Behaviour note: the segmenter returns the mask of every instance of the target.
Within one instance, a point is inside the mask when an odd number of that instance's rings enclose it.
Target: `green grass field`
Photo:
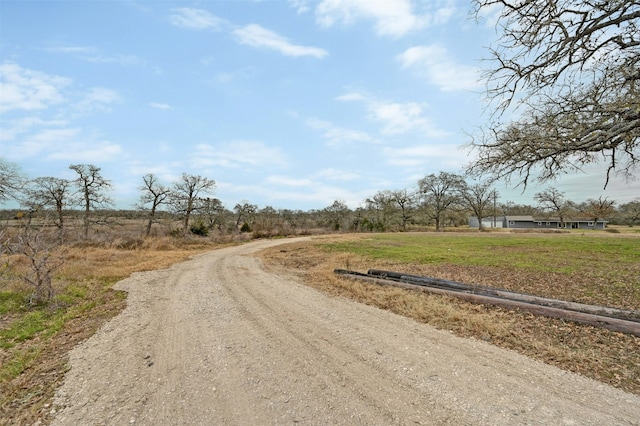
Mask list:
[[[509,271],[513,274],[540,278],[507,283],[510,289],[552,297],[567,298],[566,286],[576,287],[575,299],[584,294],[584,303],[623,306],[628,309],[640,309],[640,238],[613,234],[598,234],[584,235],[580,233],[558,234],[525,234],[485,233],[479,234],[427,233],[423,234],[378,234],[363,238],[324,245],[324,249],[332,253],[349,253],[377,261],[382,261],[413,266],[440,267],[455,266],[479,270]],[[562,284],[562,291],[555,285],[552,280]],[[490,281],[476,284],[493,285]],[[545,286],[543,276],[548,278]]]
[[[453,264],[471,266],[504,267],[514,266],[525,270],[566,273],[592,268],[594,263],[606,268],[615,274],[615,266],[640,264],[640,239],[605,236],[584,236],[579,234],[549,235],[539,234],[533,235],[483,234],[479,237],[466,235],[429,233],[431,234],[379,234],[366,239],[327,245],[330,250],[350,252],[376,259],[385,259],[402,263],[439,264]]]

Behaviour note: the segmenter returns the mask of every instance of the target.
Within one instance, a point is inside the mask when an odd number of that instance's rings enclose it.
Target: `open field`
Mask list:
[[[339,297],[347,297],[384,308],[460,335],[484,340],[604,382],[633,393],[640,394],[640,338],[493,307],[473,305],[448,298],[392,288],[384,288],[338,278],[333,273],[335,267],[363,271],[369,268],[387,269],[509,289],[547,297],[635,310],[640,310],[640,235],[596,232],[561,234],[463,233],[428,233],[410,234],[349,234],[316,238],[311,242],[285,246],[264,252],[262,258],[268,267],[301,277],[307,284]],[[4,280],[0,289],[0,424],[31,424],[38,418],[48,419],[52,394],[65,375],[68,351],[89,336],[107,320],[120,312],[126,303],[124,294],[111,289],[114,283],[134,272],[164,268],[195,254],[220,247],[221,243],[206,239],[151,238],[132,244],[114,239],[108,244],[62,247],[66,261],[55,277],[56,301],[49,307],[32,307],[27,304],[29,290],[15,280]]]
[[[326,292],[380,307],[453,332],[459,335],[484,340],[570,371],[576,372],[636,394],[640,394],[640,338],[611,331],[486,305],[475,305],[448,297],[369,284],[338,277],[332,271],[337,268],[366,272],[370,268],[391,270],[501,288],[556,299],[635,310],[640,310],[640,238],[636,235],[593,233],[582,234],[439,233],[405,234],[350,235],[276,249],[263,253],[265,262],[273,267],[300,274],[305,283]]]

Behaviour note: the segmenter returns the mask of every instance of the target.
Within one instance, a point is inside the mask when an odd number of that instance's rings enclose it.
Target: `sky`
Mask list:
[[[418,179],[441,172],[462,173],[475,155],[466,148],[470,135],[488,120],[480,70],[498,36],[491,18],[477,22],[471,15],[469,0],[207,0],[193,1],[39,0],[0,0],[0,157],[18,165],[30,178],[49,176],[74,179],[70,164],[94,164],[113,185],[109,195],[120,209],[132,209],[139,198],[143,175],[153,173],[167,186],[184,174],[204,176],[217,182],[213,195],[229,209],[242,202],[282,209],[323,209],[338,200],[355,209],[381,190],[416,190]],[[613,179],[604,191],[604,168],[595,167],[541,186],[532,185],[525,191],[508,184],[495,185],[503,201],[534,205],[533,194],[551,186],[563,191],[568,199],[578,202],[601,196],[623,203],[640,197],[640,183]]]

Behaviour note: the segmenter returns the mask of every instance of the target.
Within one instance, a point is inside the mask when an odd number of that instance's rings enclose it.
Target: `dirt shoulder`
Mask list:
[[[517,423],[592,424],[637,424],[640,414],[640,398],[595,381],[573,374],[478,340],[462,338],[383,310],[327,295],[297,282],[293,276],[267,272],[258,258],[250,255],[264,248],[300,241],[299,239],[262,241],[216,250],[163,270],[135,274],[115,287],[129,292],[126,310],[70,353],[70,369],[55,399],[55,425],[100,424],[368,424],[510,424]]]

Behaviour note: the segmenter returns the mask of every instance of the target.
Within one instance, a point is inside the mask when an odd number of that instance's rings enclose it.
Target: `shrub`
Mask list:
[[[190,230],[192,234],[203,236],[208,236],[209,234],[209,229],[206,224],[202,221],[199,221],[194,224],[191,225]]]

